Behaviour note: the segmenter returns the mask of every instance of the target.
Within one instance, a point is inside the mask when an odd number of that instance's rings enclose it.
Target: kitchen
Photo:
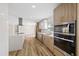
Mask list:
[[[8,14],[8,20],[6,21],[8,25],[8,28],[6,32],[8,32],[8,39],[9,39],[7,44],[10,45],[7,48],[7,52],[6,52],[8,56],[78,56],[79,54],[79,46],[77,45],[79,45],[78,41],[79,43],[78,37],[79,39],[79,29],[78,31],[79,26],[78,25],[79,23],[78,18],[79,20],[78,14],[79,14],[78,12],[79,8],[79,4],[75,3],[7,3],[9,4],[4,4],[1,6],[5,5],[6,6],[6,10],[9,12],[4,14]],[[5,52],[4,53],[5,55]]]
[[[56,7],[54,9],[54,14],[53,12],[54,18],[54,25],[53,23],[53,19],[52,21],[53,17],[51,16],[47,18],[44,18],[38,22],[37,21],[36,32],[36,39],[40,40],[40,42],[44,44],[53,54],[59,56],[60,55],[61,56],[62,55],[63,56],[76,55],[76,49],[75,51],[76,47],[75,48],[76,44],[75,46],[76,40],[75,42],[76,38],[76,33],[75,35],[76,31],[75,33],[76,24],[75,26],[76,22],[76,18],[77,20],[76,15],[76,4],[71,4],[73,3],[69,4],[60,4]]]

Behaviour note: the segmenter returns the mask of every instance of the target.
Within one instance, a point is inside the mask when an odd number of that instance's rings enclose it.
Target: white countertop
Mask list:
[[[41,32],[37,32],[40,34],[46,35],[52,37],[54,37],[54,33],[50,34],[45,33]]]

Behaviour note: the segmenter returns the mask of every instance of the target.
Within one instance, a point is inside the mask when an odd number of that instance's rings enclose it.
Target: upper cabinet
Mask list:
[[[53,24],[54,26],[52,16],[50,16],[50,17],[42,19],[39,23],[38,21],[39,25],[38,23],[39,26],[38,27],[40,32],[52,32],[53,30]]]
[[[71,22],[75,21],[77,17],[76,18],[77,14],[77,4],[75,3],[63,3],[65,4],[60,4],[59,6],[54,9],[54,24],[57,25],[58,25],[65,22]]]
[[[42,20],[39,24],[39,28],[42,29],[47,29],[47,19]]]

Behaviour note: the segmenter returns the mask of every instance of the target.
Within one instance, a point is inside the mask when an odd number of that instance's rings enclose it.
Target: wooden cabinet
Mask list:
[[[77,54],[75,55],[79,56],[79,2],[77,5],[77,36],[76,43],[77,43],[76,46],[77,44],[76,48],[76,52]]]
[[[37,35],[37,39],[41,41],[41,43],[43,39],[43,35],[39,33]]]
[[[37,22],[36,27],[36,38],[38,38],[38,32],[40,32],[39,26],[39,22]]]
[[[54,42],[53,38],[47,35],[43,35],[43,42],[53,53],[53,48]]]
[[[75,3],[63,3],[65,4],[61,4],[56,8],[54,10],[54,24],[57,25],[58,25],[65,22],[72,22],[77,19],[76,15],[77,17],[77,4]]]
[[[68,23],[71,22],[75,22],[73,21],[77,20],[77,4],[75,3],[65,3],[61,4],[54,9],[54,25],[59,25],[63,23],[68,22]],[[62,50],[55,47],[54,48],[54,54],[58,56],[69,55],[67,53]]]
[[[39,22],[39,29],[44,30],[42,29],[47,29],[47,27],[48,19],[46,18],[42,20]]]
[[[64,5],[63,9],[64,7],[64,19],[63,17],[64,23],[66,21],[67,22],[71,22],[75,20],[76,20],[76,13],[77,11],[76,4],[72,3],[67,4],[69,3],[65,4],[62,5]]]
[[[50,37],[50,36],[46,34],[38,33],[37,39],[41,41],[52,53],[53,51],[54,41],[53,37]]]

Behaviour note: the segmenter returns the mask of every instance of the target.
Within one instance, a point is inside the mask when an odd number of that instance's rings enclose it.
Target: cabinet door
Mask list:
[[[61,24],[62,23],[64,18],[65,18],[64,15],[64,4],[60,4],[56,9],[55,7],[54,14],[54,24],[57,25]]]
[[[40,40],[42,43],[42,34],[39,34],[38,32],[37,39]]]
[[[55,7],[54,14],[54,24],[56,25],[60,24],[60,19],[59,21],[60,17],[59,19],[60,12],[59,11],[59,7],[57,7],[56,9]]]
[[[74,3],[70,5],[72,5],[72,12],[71,10],[72,18],[73,20],[77,20],[77,5],[78,4]]]
[[[66,22],[74,22],[72,21],[76,20],[76,11],[77,13],[76,4],[74,3],[66,3],[62,4],[58,7],[60,7],[59,11],[60,9],[59,13],[60,11],[60,18],[59,16],[61,23]]]
[[[76,20],[76,15],[77,9],[76,8],[76,4],[72,3],[64,3],[66,4],[62,4],[64,9],[63,8],[64,13],[63,22],[72,22]]]
[[[74,9],[73,4],[65,4],[66,10],[67,12],[65,14],[67,13],[66,17],[64,18],[66,18],[65,21],[69,21],[69,22],[73,21],[73,17],[74,19],[73,15]]]
[[[75,3],[63,3],[65,4],[60,4],[56,9],[55,7],[54,14],[54,24],[57,25],[61,24],[65,22],[72,22],[76,20],[77,16],[77,4]]]
[[[52,52],[53,50],[54,41],[53,38],[46,35],[43,35],[43,42]]]

